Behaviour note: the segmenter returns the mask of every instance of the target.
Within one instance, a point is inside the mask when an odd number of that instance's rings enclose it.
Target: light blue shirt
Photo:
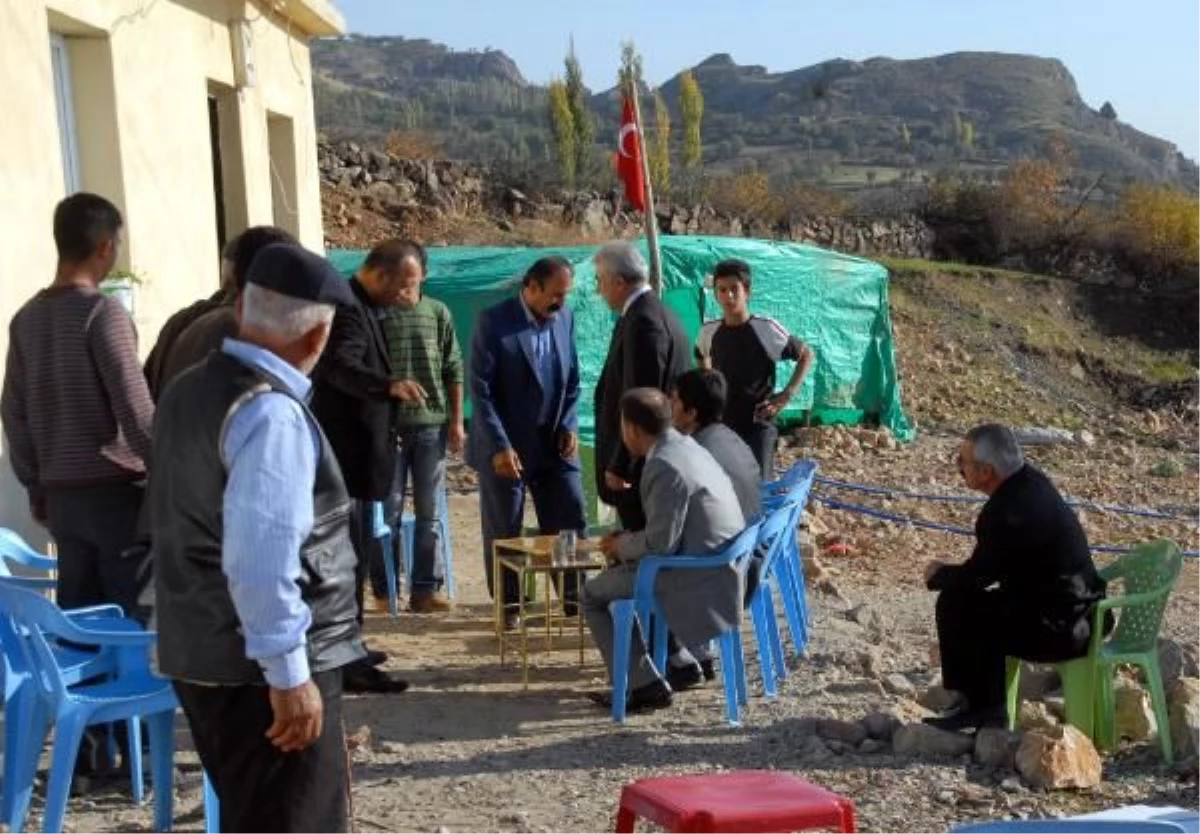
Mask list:
[[[519,296],[523,310],[532,328],[535,369],[544,394],[540,411],[537,417],[537,424],[543,427],[554,420],[557,401],[553,395],[555,391],[555,350],[552,335],[553,319],[540,320],[527,305],[523,296]]]
[[[303,684],[310,676],[306,650],[306,633],[311,623],[311,611],[302,599],[298,580],[301,572],[300,549],[314,526],[313,493],[321,442],[315,426],[298,400],[306,400],[312,384],[307,377],[270,351],[235,339],[226,339],[221,350],[244,364],[275,377],[296,399],[275,391],[257,395],[235,412],[226,428],[222,449],[228,473],[223,505],[223,568],[242,629],[248,658],[258,662],[269,685],[283,690]]]

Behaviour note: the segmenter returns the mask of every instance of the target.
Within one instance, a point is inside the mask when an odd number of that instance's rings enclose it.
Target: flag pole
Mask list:
[[[659,247],[657,219],[648,162],[648,149],[645,141],[640,108],[638,84],[637,79],[630,79],[629,85],[638,137],[640,164],[644,184],[646,208],[644,214],[644,222],[649,252],[649,281],[651,289],[658,295],[662,296],[662,283],[661,256]]]

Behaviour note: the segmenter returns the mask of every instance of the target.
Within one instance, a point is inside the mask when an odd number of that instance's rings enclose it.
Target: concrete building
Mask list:
[[[216,290],[220,249],[226,239],[251,224],[274,223],[294,233],[306,246],[321,251],[323,240],[308,40],[344,32],[344,21],[329,0],[0,0],[0,293],[0,351],[7,351],[8,323],[21,304],[53,278],[56,257],[50,228],[53,209],[59,199],[80,189],[101,194],[120,207],[127,221],[121,267],[139,277],[133,292],[134,312],[144,356],[165,319],[175,310]],[[24,495],[6,465],[0,466],[0,525],[31,532]]]

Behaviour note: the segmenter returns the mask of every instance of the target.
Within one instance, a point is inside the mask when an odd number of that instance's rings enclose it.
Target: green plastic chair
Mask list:
[[[1159,740],[1164,760],[1169,764],[1173,759],[1166,699],[1158,659],[1158,636],[1170,593],[1182,568],[1182,554],[1177,543],[1163,539],[1138,546],[1101,571],[1100,575],[1111,585],[1120,584],[1123,595],[1102,600],[1095,608],[1088,653],[1084,657],[1055,664],[1062,678],[1067,720],[1095,741],[1103,749],[1112,749],[1116,743],[1113,679],[1116,664],[1138,665],[1145,671],[1157,724]],[[1020,659],[1009,657],[1007,661],[1007,698],[1009,729],[1015,726],[1019,696]],[[1121,611],[1112,633],[1105,639],[1103,627],[1106,611]]]

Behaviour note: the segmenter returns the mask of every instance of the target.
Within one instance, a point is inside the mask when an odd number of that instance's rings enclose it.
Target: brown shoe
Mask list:
[[[450,611],[452,607],[451,603],[441,593],[414,594],[410,599],[410,610],[414,613],[445,613]]]

